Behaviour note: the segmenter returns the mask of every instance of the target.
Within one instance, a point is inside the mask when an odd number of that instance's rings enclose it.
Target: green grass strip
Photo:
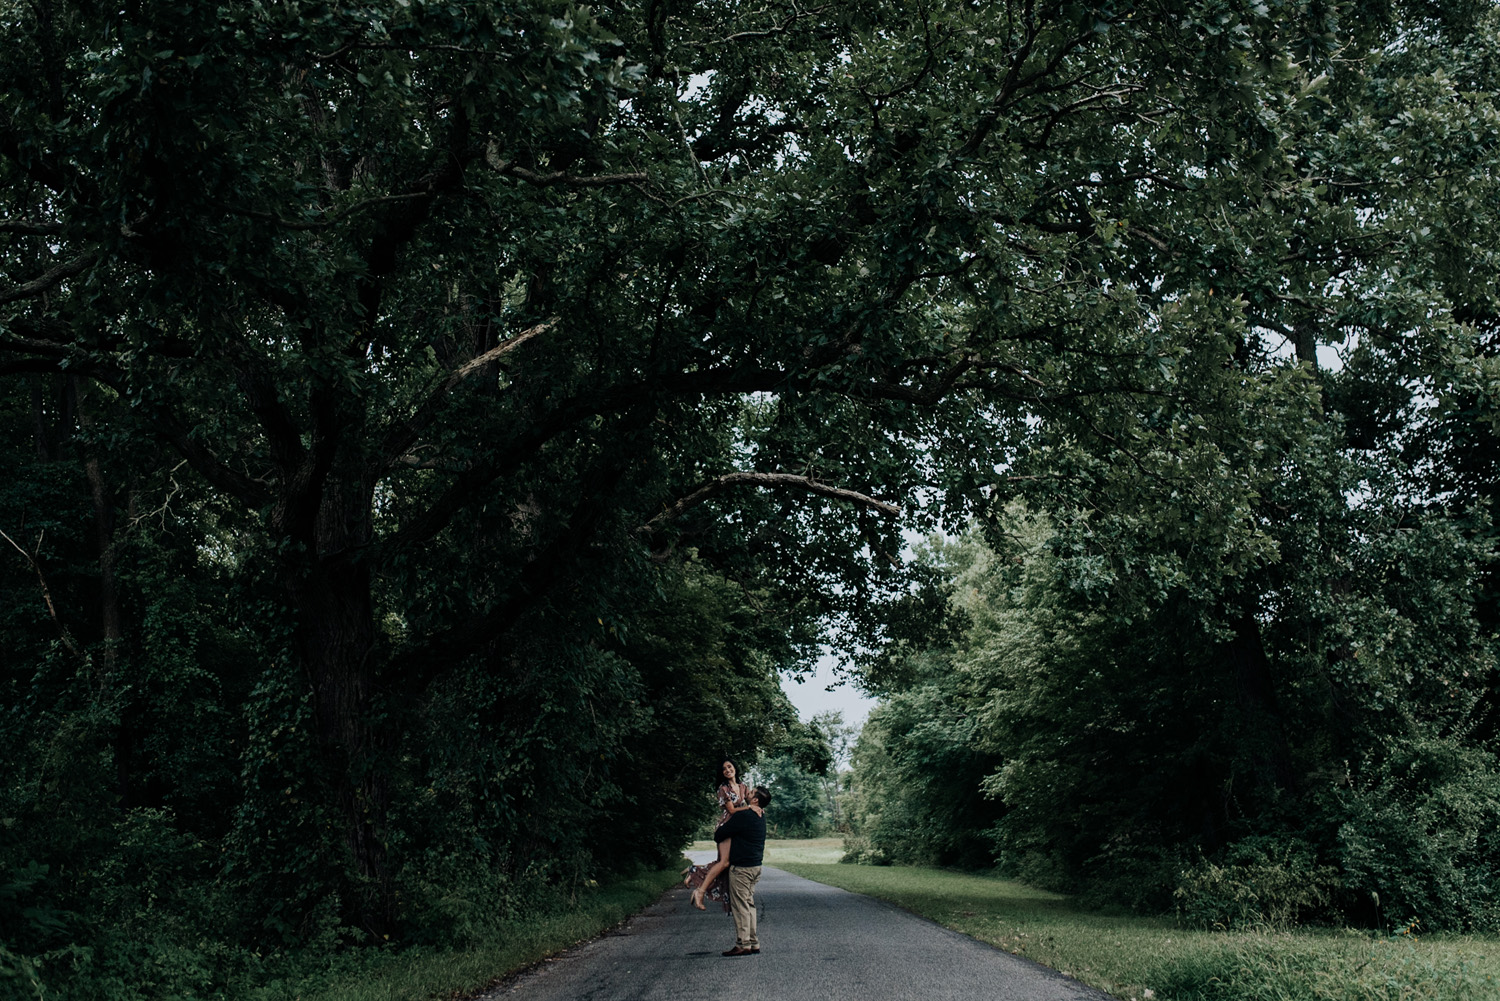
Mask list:
[[[1369,932],[1326,929],[1226,932],[1188,931],[1169,919],[1104,914],[1076,907],[1068,898],[990,876],[919,867],[878,867],[781,861],[779,867],[809,879],[883,899],[960,932],[1058,970],[1127,1001],[1500,1001],[1500,940],[1493,936],[1407,935],[1373,938]]]
[[[681,878],[675,867],[613,882],[580,893],[574,906],[530,920],[511,922],[502,926],[492,942],[463,950],[441,950],[415,947],[386,953],[354,970],[345,970],[313,991],[285,990],[292,985],[273,985],[265,995],[275,997],[290,995],[309,1001],[424,1001],[431,998],[470,997],[502,978],[600,934],[659,899],[662,893]]]

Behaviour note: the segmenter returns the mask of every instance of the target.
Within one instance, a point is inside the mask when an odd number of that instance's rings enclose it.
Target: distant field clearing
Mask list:
[[[844,843],[842,837],[808,839],[767,839],[764,864],[775,865],[782,863],[826,864],[838,862],[844,853]],[[715,847],[714,841],[692,841],[686,851],[713,851]]]

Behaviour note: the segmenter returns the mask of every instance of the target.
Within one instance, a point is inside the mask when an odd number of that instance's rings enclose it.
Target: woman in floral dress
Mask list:
[[[727,872],[731,839],[727,838],[718,843],[718,859],[709,866],[694,865],[685,871],[684,885],[693,886],[692,901],[694,907],[705,910],[704,897],[721,903],[726,913],[730,911]],[[722,825],[737,811],[756,808],[750,804],[750,788],[738,780],[738,771],[734,762],[726,758],[720,762],[719,773],[720,781],[717,791],[721,812],[715,826]]]

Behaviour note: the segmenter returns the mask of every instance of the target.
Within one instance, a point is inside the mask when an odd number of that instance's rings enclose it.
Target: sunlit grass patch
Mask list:
[[[768,840],[766,845],[765,864],[775,866],[798,863],[809,864],[824,864],[837,863],[845,852],[843,837],[811,839],[782,839]]]
[[[1208,932],[1183,929],[1172,920],[1104,914],[1076,907],[1069,898],[989,876],[923,868],[861,866],[788,862],[783,868],[807,878],[884,899],[965,934],[1036,961],[1124,999],[1148,1001],[1497,1001],[1500,997],[1500,939],[1490,936],[1381,936],[1348,930],[1304,929],[1288,932]]]

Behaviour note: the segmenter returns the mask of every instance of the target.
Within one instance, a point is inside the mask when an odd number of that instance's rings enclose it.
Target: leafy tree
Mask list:
[[[821,780],[824,776],[802,766],[790,755],[783,753],[768,756],[757,764],[753,777],[756,784],[765,784],[773,793],[773,804],[767,815],[768,836],[782,838],[817,838],[829,830],[829,820]]]

